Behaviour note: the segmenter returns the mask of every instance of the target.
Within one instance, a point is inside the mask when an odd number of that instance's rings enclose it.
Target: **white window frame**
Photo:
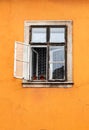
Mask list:
[[[58,87],[72,87],[73,83],[73,74],[72,70],[73,72],[72,64],[73,60],[72,62],[72,52],[73,54],[72,49],[72,20],[58,20],[54,21],[50,20],[52,21],[25,21],[24,26],[24,43],[28,45],[29,45],[30,35],[30,27],[33,25],[37,25],[35,26],[40,25],[40,26],[44,25],[42,26],[46,25],[44,26],[49,25],[49,26],[52,25],[66,25],[67,27],[67,81],[61,82],[53,82],[54,85],[55,84],[59,84],[55,86]],[[35,85],[34,82],[32,83],[26,80],[23,80],[23,87],[49,87],[51,83],[50,81],[48,84],[44,85],[40,84],[40,86],[38,82],[35,82]],[[30,73],[31,71],[31,67],[30,68]],[[38,44],[37,46],[39,46]],[[29,64],[31,65],[31,63]]]

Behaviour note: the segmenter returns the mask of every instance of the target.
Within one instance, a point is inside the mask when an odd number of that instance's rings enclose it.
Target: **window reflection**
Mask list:
[[[64,79],[64,65],[62,64],[53,64],[53,68],[52,77],[54,79]]]
[[[64,61],[65,59],[65,57],[64,46],[51,46],[50,49],[50,61],[53,62],[60,61]]]
[[[31,42],[38,43],[42,43],[46,42],[46,28],[32,28],[32,31]]]
[[[64,69],[64,64],[56,63],[52,63],[54,64],[50,64],[50,79],[64,79],[65,70]]]

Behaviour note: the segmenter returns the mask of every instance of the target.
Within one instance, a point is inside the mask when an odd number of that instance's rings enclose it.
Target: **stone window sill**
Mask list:
[[[67,81],[69,82],[35,82],[23,81],[22,83],[23,87],[37,88],[68,88],[72,87],[74,83],[72,82]]]

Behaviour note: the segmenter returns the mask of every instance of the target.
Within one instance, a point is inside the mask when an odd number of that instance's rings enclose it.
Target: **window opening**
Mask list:
[[[41,81],[46,80],[46,54],[47,50],[46,47],[32,47],[32,80],[43,80]]]

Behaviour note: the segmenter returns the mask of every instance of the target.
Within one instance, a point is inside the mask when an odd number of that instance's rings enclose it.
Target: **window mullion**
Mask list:
[[[47,44],[49,44],[50,32],[49,27],[47,27],[46,30],[46,38]]]

